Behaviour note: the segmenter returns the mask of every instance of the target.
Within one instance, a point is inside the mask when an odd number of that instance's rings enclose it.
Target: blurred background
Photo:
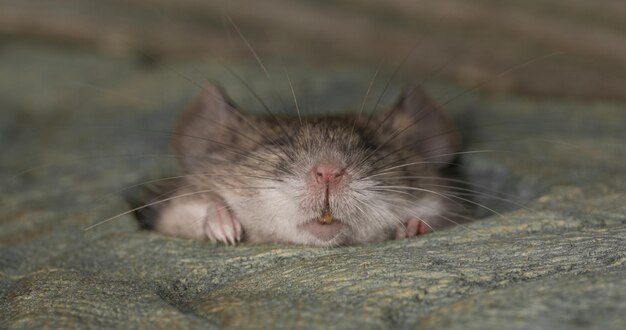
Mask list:
[[[15,41],[35,41],[122,57],[131,57],[150,67],[163,60],[182,59],[211,54],[230,60],[251,59],[251,55],[228,21],[230,16],[259,53],[268,58],[296,59],[300,62],[354,66],[394,68],[415,45],[415,50],[403,66],[403,74],[423,77],[436,73],[437,77],[469,88],[488,80],[480,90],[495,94],[516,93],[539,97],[626,99],[626,2],[617,0],[572,0],[564,1],[542,0],[482,0],[469,2],[461,0],[422,1],[408,0],[357,0],[321,1],[238,0],[234,1],[170,0],[0,0],[0,45]],[[532,63],[505,75],[497,75],[528,61]]]

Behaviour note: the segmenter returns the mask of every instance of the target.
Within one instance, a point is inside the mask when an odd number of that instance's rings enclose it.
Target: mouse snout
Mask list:
[[[311,173],[315,182],[326,185],[327,184],[335,185],[341,183],[344,178],[345,174],[345,169],[341,166],[337,164],[330,162],[323,162],[318,164],[313,167]]]

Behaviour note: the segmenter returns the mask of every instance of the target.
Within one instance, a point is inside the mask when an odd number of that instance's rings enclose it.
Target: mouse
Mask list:
[[[217,84],[206,84],[183,111],[174,127],[171,145],[184,174],[147,189],[134,213],[141,227],[164,234],[233,245],[243,242],[258,243],[281,243],[328,247],[363,244],[423,235],[460,222],[463,205],[455,198],[446,172],[455,161],[461,146],[461,138],[450,117],[420,85],[410,86],[403,91],[395,104],[387,109],[366,116],[360,113],[317,116],[255,115],[238,108]]]

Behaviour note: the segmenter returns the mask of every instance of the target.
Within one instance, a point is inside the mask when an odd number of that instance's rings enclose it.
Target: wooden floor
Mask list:
[[[408,74],[423,77],[436,72],[437,77],[458,82],[467,87],[481,85],[483,90],[494,94],[521,93],[537,97],[558,97],[626,99],[626,2],[614,0],[572,0],[566,1],[482,0],[478,1],[448,0],[433,1],[395,0],[386,1],[370,0],[311,1],[247,0],[228,1],[164,0],[55,0],[2,0],[0,4],[0,41],[11,39],[42,39],[68,46],[75,46],[123,56],[130,55],[149,60],[207,54],[230,59],[253,58],[228,19],[233,21],[256,49],[265,56],[344,65],[358,64],[375,68],[381,60],[384,67],[394,67],[415,46],[415,50],[403,66]]]

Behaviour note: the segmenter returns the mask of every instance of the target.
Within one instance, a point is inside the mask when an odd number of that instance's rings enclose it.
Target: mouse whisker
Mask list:
[[[268,70],[259,56],[237,25],[228,14],[224,14],[231,25],[235,30],[239,36],[253,56],[261,68],[263,72],[267,78],[270,84],[271,89],[274,95],[280,102],[282,106],[285,113],[286,113],[285,106],[283,101],[279,94],[277,93],[270,75]],[[291,140],[291,136],[288,132],[284,127],[282,123],[279,119],[262,100],[258,94],[252,90],[253,89],[231,69],[227,69],[235,76],[253,95],[262,105],[264,109],[276,123],[282,132],[286,137],[287,135],[289,141]],[[287,156],[291,158],[290,154],[286,154]]]
[[[408,205],[404,206],[399,205],[392,200],[392,202],[384,202],[391,208],[399,209],[410,215],[417,218],[423,222],[435,233],[437,233],[432,226],[425,222],[427,221],[415,214],[411,211]],[[409,234],[406,221],[408,220],[401,218],[397,215],[391,215],[391,220],[398,224],[398,228],[404,232],[408,236]],[[399,193],[405,193],[399,191],[389,190],[390,192]],[[417,197],[412,194],[406,193],[408,195],[412,197]],[[381,217],[381,219],[385,219],[385,217]]]
[[[98,222],[83,229],[85,231],[87,231],[121,217],[127,215],[145,208],[149,207],[177,199],[206,193],[214,192],[216,189],[212,189],[208,190],[202,190],[170,197],[160,200],[152,202],[146,204],[132,209],[118,214]],[[180,187],[175,190],[181,189]]]
[[[503,219],[508,219],[504,215],[497,211],[481,203],[476,202],[469,199],[458,196],[454,194],[449,194],[436,192],[428,189],[424,189],[415,187],[401,186],[377,186],[380,187],[385,188],[404,189],[409,190],[420,191],[434,194],[442,197],[455,203],[455,204],[459,204],[455,199],[477,206],[486,210],[493,213],[493,214],[497,215]],[[372,191],[378,188],[370,188]]]
[[[372,157],[382,148],[387,146],[391,142],[398,137],[404,132],[418,123],[424,118],[433,112],[437,111],[437,107],[436,107],[429,103],[425,108],[430,108],[430,112],[427,112],[416,120],[413,121],[403,128],[399,128],[388,138],[367,154],[358,164],[359,166]],[[379,128],[383,126],[382,124],[391,117],[393,113],[397,111],[397,107],[390,110],[389,112],[382,121],[382,123],[379,123],[376,127],[373,134],[378,131]],[[410,116],[410,121],[416,115],[421,113],[424,108],[422,108],[415,114]],[[413,93],[415,91],[411,90],[409,94]],[[370,119],[372,116],[370,113]]]
[[[438,176],[422,176],[407,175],[403,176],[398,176],[386,177],[384,178],[389,180],[400,179],[420,179],[441,181],[455,183],[460,184],[464,186],[469,186],[479,188],[475,191],[488,191],[495,196],[501,195],[499,196],[506,198],[513,197],[513,195],[504,193],[491,188],[484,185],[480,185],[475,183],[471,181],[451,178],[442,177]],[[395,173],[407,174],[403,171],[395,171]],[[446,187],[452,188],[456,186],[451,185]]]
[[[271,111],[269,107],[262,99],[257,92],[252,89],[253,88],[231,68],[224,63],[221,64],[229,71],[229,73],[236,77],[236,78],[253,96],[262,106],[265,112],[269,114],[274,121],[282,132],[287,138],[287,141],[291,143],[292,137],[287,132],[279,118]],[[275,139],[259,130],[257,131],[267,139],[272,142],[276,145],[280,145]],[[282,148],[281,148],[286,156],[293,161],[292,156]]]
[[[216,54],[210,50],[207,50],[213,57],[250,92],[261,105],[274,119],[284,133],[286,132],[277,118],[272,112],[263,100],[251,87],[246,81],[242,78]],[[224,18],[224,15],[239,35],[242,40],[251,52],[271,83],[271,79],[268,71],[256,52],[235,23],[228,14],[222,14]],[[186,81],[196,86],[200,91],[204,88],[198,83],[165,63],[163,65]],[[176,24],[167,17],[167,15],[162,14],[159,9],[155,6],[148,4],[146,5],[161,18],[165,18],[168,24],[170,24],[176,29]],[[251,124],[245,116],[240,116],[248,125],[259,133],[265,138],[269,140],[273,140],[255,125]],[[274,95],[278,97],[284,109],[284,104],[282,100],[275,90],[273,84],[271,85]],[[232,113],[238,113],[234,109],[229,109]],[[201,71],[197,70],[201,75],[205,76]],[[284,154],[290,158],[290,154],[286,153]]]
[[[283,68],[288,82],[296,109],[298,118],[301,127],[303,125],[302,118],[297,98],[294,89],[289,73],[286,66],[285,65],[283,61]]]
[[[402,219],[398,216],[393,214],[386,216],[382,216],[378,211],[379,215],[376,219],[380,222],[381,226],[384,226],[385,219],[389,219],[390,215],[392,221],[398,224],[401,229],[408,235],[408,229],[406,226],[406,219]],[[384,197],[380,199],[385,203],[391,208],[396,209],[400,207],[395,199],[390,199],[390,201],[386,201]],[[406,195],[412,197],[418,197],[413,194],[407,192],[390,189],[381,189],[377,191],[385,191],[400,194]]]
[[[381,59],[374,73],[371,78],[360,106],[359,111],[352,125],[350,137],[352,138],[355,130],[356,125],[360,120],[368,98],[375,81],[380,71],[382,64],[382,59]]]
[[[282,160],[284,160],[283,156],[279,154],[270,148],[261,141],[257,141],[245,134],[240,131],[211,119],[200,115],[194,114],[195,116],[213,123],[226,129],[235,134],[237,134],[250,141],[254,142],[256,146],[261,146],[274,154]],[[74,82],[72,83],[77,84],[84,88],[87,87],[96,90],[100,92],[106,92],[123,97],[129,98],[128,96],[119,94],[121,93],[112,89],[101,86],[94,85],[81,82]],[[251,128],[256,129],[260,132],[264,133],[260,130],[247,119],[237,112],[235,112],[238,116],[246,122]],[[132,100],[137,100],[142,101],[146,103],[155,103],[149,100],[142,98],[131,97]],[[140,131],[149,132],[155,130],[151,130],[139,128],[133,128],[133,131]],[[161,131],[165,134],[172,134],[168,131]],[[96,126],[101,127],[106,125],[99,124]],[[30,170],[26,170],[22,172],[27,172]],[[119,126],[113,126],[117,128]]]
[[[459,130],[455,128],[452,128],[420,139],[416,141],[410,141],[402,147],[397,148],[383,156],[380,157],[372,163],[372,166],[378,162],[385,159],[390,156],[399,152],[415,150],[415,148],[428,141],[429,140],[442,137],[449,134],[455,134],[459,132]],[[506,125],[506,127],[515,126],[521,125],[517,122],[501,122],[499,123],[495,123],[485,124],[466,126],[465,129],[483,129],[489,127]],[[416,155],[412,155],[401,159],[404,160],[408,159],[418,156]],[[429,149],[428,152],[440,150],[441,149]],[[488,141],[482,141],[485,142],[490,142]]]
[[[273,81],[270,74],[260,57],[250,43],[238,26],[230,16],[230,15],[223,13],[223,14],[231,25],[235,30],[242,41],[253,56],[259,65],[268,81],[273,94],[278,99],[282,106],[283,112],[287,116],[286,108],[283,100],[281,96],[277,92]]]
[[[416,191],[423,192],[436,195],[446,199],[460,206],[462,205],[459,202],[454,200],[455,196],[443,193],[428,189],[422,188],[405,186],[391,185],[376,185],[375,187],[371,187],[367,190],[376,191],[381,191],[387,189],[386,191],[392,191],[390,189],[395,189]]]
[[[475,231],[465,225],[448,217],[443,214],[438,214],[436,217],[447,221],[448,222],[461,227],[472,232]],[[420,218],[424,215],[418,215],[409,205],[403,206],[399,206],[394,204],[393,207],[399,208],[410,215],[417,217],[420,221],[425,221],[427,220]],[[470,217],[462,215],[459,213],[449,211],[451,210],[446,210],[445,214],[451,214],[464,219],[468,221],[473,221],[474,219]],[[412,194],[396,190],[390,189],[386,191],[397,193],[400,193],[408,195],[414,198],[420,198]],[[428,205],[420,204],[420,207],[425,207],[434,211],[438,211],[438,209],[434,207]],[[426,224],[429,228],[435,232],[434,228],[426,222]],[[407,231],[406,226],[403,230]],[[404,225],[404,223],[401,224]]]
[[[118,189],[113,193],[119,193],[131,189],[138,187],[144,186],[150,184],[158,183],[166,181],[174,180],[178,179],[189,178],[197,176],[207,177],[216,176],[223,176],[223,174],[215,174],[199,173],[195,174],[188,174],[173,176],[157,179],[150,180],[139,183],[128,185]],[[229,176],[240,177],[245,177],[261,179],[271,181],[282,182],[282,180],[274,178],[258,176],[254,175],[249,175],[239,174],[241,175],[233,174],[229,174]]]
[[[416,41],[405,55],[404,57],[396,67],[393,72],[389,77],[385,85],[376,102],[370,112],[366,123],[364,127],[368,127],[374,114],[375,114],[378,107],[383,98],[386,94],[388,89],[395,78],[405,64],[417,48],[419,43]],[[373,136],[378,129],[377,127],[372,134]]]
[[[443,164],[445,165],[450,164],[454,164],[449,162],[429,161],[419,161],[417,162],[406,163],[390,167],[375,168],[369,171],[371,173],[361,178],[364,179],[368,179],[386,175],[390,173],[405,173],[407,170],[399,171],[392,171],[392,170],[411,166],[420,165],[434,165]]]
[[[429,103],[418,112],[411,116],[409,124],[403,128],[397,129],[389,138],[379,145],[367,156],[361,161],[363,162],[367,160],[381,148],[387,145],[392,141],[399,137],[404,132],[416,125],[423,119],[430,114],[436,111],[439,106],[435,103]],[[482,87],[489,82],[502,76],[524,67],[536,61],[563,54],[563,52],[559,52],[557,53],[553,53],[546,55],[533,58],[522,63],[507,70],[503,71],[496,75],[482,81],[477,84],[472,88],[463,91],[443,102],[440,106],[442,107],[465,95]],[[383,121],[384,123],[389,118],[395,109],[392,109]],[[381,124],[376,126],[376,131],[383,125]],[[425,113],[421,116],[416,118],[416,116],[423,112]]]
[[[361,220],[364,219],[368,222],[376,226],[377,230],[383,230],[389,225],[385,222],[389,219],[394,222],[398,222],[402,226],[402,221],[392,214],[383,215],[378,208],[373,207],[362,201],[358,199],[354,199],[360,204],[367,209],[367,211],[363,210],[362,218],[356,218]],[[360,221],[352,224],[355,229],[363,234],[367,234],[367,231]],[[374,212],[374,216],[370,215]]]
[[[437,76],[437,74],[444,70],[449,64],[453,63],[455,59],[459,57],[463,53],[459,52],[453,54],[453,56],[448,57],[444,63],[432,71],[421,81],[420,85],[424,85],[427,81]],[[390,79],[378,100],[375,106],[370,113],[370,116],[367,123],[369,124],[371,117],[375,111],[385,92],[388,86],[392,79]],[[378,130],[389,119],[393,113],[393,109],[382,121],[375,129],[372,134],[375,134]],[[417,47],[417,41],[413,48],[408,52],[407,56],[401,63],[396,70],[399,70],[404,64],[411,54]],[[468,50],[474,47],[478,43],[475,41],[469,48]],[[394,71],[394,76],[396,73]]]
[[[387,173],[388,170],[391,170],[409,166],[427,164],[439,164],[456,165],[455,163],[447,162],[427,161],[428,157],[423,159],[422,161],[416,162],[407,163],[391,167],[379,168],[372,170],[373,174],[368,176],[368,178],[379,176]],[[470,154],[487,153],[502,152],[497,150],[472,150],[468,151],[463,151],[451,153],[440,154],[446,156],[452,156]]]
[[[171,197],[166,198],[158,201],[152,202],[116,215],[89,226],[83,229],[86,231],[116,219],[142,209],[180,198],[188,197],[196,195],[209,193],[217,191],[219,189],[209,189],[207,190],[202,190],[183,194]],[[229,189],[254,190],[272,190],[277,188],[275,187],[255,187],[251,186],[245,187],[232,187],[225,187]],[[186,188],[184,187],[178,187],[175,191]]]
[[[459,195],[463,195],[474,196],[478,195],[486,197],[490,199],[493,199],[505,202],[516,206],[526,210],[530,210],[532,209],[525,205],[511,199],[506,198],[497,196],[493,194],[486,193],[482,191],[460,187],[448,185],[441,185],[437,184],[425,183],[424,186],[430,186],[444,188],[454,190],[453,193]],[[460,190],[462,192],[456,192]]]
[[[242,148],[226,143],[213,139],[192,135],[174,132],[151,131],[149,129],[148,132],[159,133],[164,133],[169,134],[175,136],[180,136],[188,138],[197,139],[208,143],[212,143],[216,144],[225,150],[244,157],[263,162],[264,160],[263,158],[251,155],[248,151]]]
[[[473,182],[466,180],[456,179],[443,177],[435,175],[406,175],[412,171],[405,170],[400,171],[390,171],[382,173],[378,173],[377,176],[382,176],[386,179],[392,180],[397,179],[408,179],[439,180],[448,181],[461,183],[466,184],[470,184]],[[393,174],[402,174],[404,175],[392,176],[385,176]],[[487,186],[483,188],[488,189]]]
[[[456,226],[458,226],[470,232],[474,232],[476,231],[472,229],[460,222],[453,220],[449,217],[442,214],[438,214],[436,217],[444,220]],[[465,218],[467,220],[473,220],[472,218],[459,215],[461,214],[453,214],[459,217]],[[412,215],[418,217],[418,215],[409,209],[408,208],[407,212]],[[420,207],[425,207],[430,209],[437,210],[436,209],[427,205],[420,205]],[[451,214],[455,212],[451,212],[447,211],[446,214]],[[424,219],[418,218],[422,221],[426,221]],[[429,227],[434,230],[430,225]]]

